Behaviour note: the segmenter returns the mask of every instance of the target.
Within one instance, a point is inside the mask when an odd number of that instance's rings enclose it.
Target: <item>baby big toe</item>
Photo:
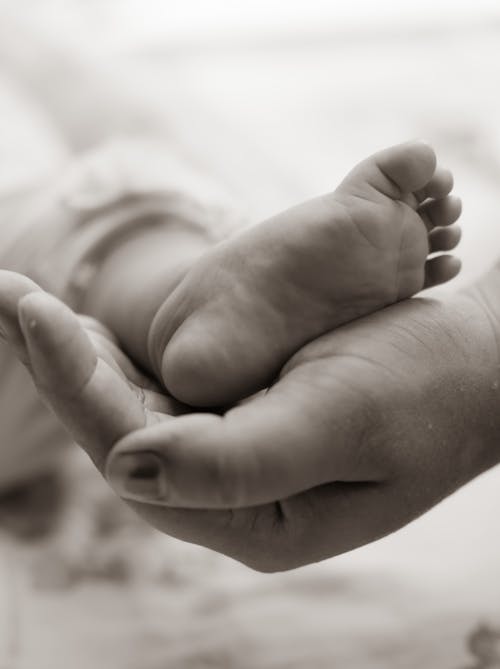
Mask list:
[[[373,173],[371,182],[373,186],[392,198],[400,198],[402,194],[414,192],[423,189],[431,179],[436,169],[436,156],[434,150],[426,143],[422,141],[413,141],[388,148],[376,154],[371,158],[376,168]]]

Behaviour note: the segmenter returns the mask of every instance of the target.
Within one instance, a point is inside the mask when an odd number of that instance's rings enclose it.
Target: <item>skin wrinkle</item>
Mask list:
[[[350,468],[356,472],[363,462],[363,472],[367,467],[366,463],[370,461],[369,470],[373,472],[373,480],[380,480],[387,476],[386,467],[380,468],[380,464],[385,458],[378,458],[373,462],[373,452],[370,445],[374,440],[374,435],[380,427],[383,414],[380,410],[376,399],[373,390],[364,392],[355,383],[351,383],[349,379],[343,378],[342,382],[344,390],[350,390],[356,398],[357,406],[356,414],[350,417],[356,420],[356,448],[352,447],[349,452],[349,462],[357,465]],[[325,389],[328,393],[329,387],[329,380],[321,384],[316,377],[309,377],[304,387],[304,392],[310,392],[311,387],[315,387],[321,391]],[[344,359],[351,357],[357,361],[362,359],[372,365],[373,361],[361,357],[342,354],[338,356]],[[393,370],[380,365],[384,372],[388,372],[391,377],[395,377]],[[311,408],[311,420],[316,421],[316,410]],[[357,419],[362,412],[364,420]],[[363,396],[363,404],[361,407],[361,396]],[[337,357],[333,354],[332,358]],[[304,369],[298,371],[304,372]],[[335,481],[334,477],[331,482]]]
[[[408,327],[401,323],[396,329],[404,333],[404,335],[418,342],[422,348],[426,350],[430,353],[434,352],[432,347],[426,343],[423,339],[416,334],[415,330],[409,326]],[[397,343],[392,345],[402,353],[406,352],[402,347],[398,347]]]
[[[91,381],[94,373],[98,365],[98,359],[96,355],[93,369],[89,372],[79,386],[73,391],[69,393],[66,393],[68,402],[77,401],[78,397],[82,396],[85,392]],[[50,391],[46,388],[42,390],[49,395]],[[106,364],[103,360],[103,364]]]
[[[209,476],[206,480],[211,479],[213,486],[217,492],[217,499],[221,508],[235,507],[240,509],[244,506],[240,502],[240,498],[244,499],[242,485],[240,481],[241,475],[240,468],[241,464],[240,462],[236,468],[231,465],[227,466],[227,462],[232,462],[232,455],[228,453],[225,448],[217,448],[215,452],[217,456],[211,458],[208,469]],[[249,480],[254,480],[252,476],[248,476],[248,469],[246,473]]]
[[[362,481],[360,482],[342,482],[326,483],[309,490],[307,496],[302,494],[284,501],[284,505],[288,503],[290,515],[299,518],[299,522],[293,524],[293,534],[289,533],[288,552],[281,547],[280,556],[281,561],[278,566],[279,570],[296,568],[308,564],[339,555],[353,549],[359,545],[359,540],[353,538],[349,529],[349,537],[345,535],[346,527],[336,522],[336,512],[341,518],[351,506],[353,502],[353,490],[373,490],[384,491],[389,484]],[[373,525],[371,531],[371,542],[389,534],[393,529],[388,531],[384,521],[381,517],[377,522],[385,525],[375,533]],[[325,496],[328,501],[328,493],[335,498],[335,506],[327,509],[323,503]],[[305,505],[309,506],[309,514],[304,513]],[[337,534],[339,529],[345,530],[342,535]],[[322,513],[327,513],[324,518],[320,517]],[[318,541],[318,531],[321,538]],[[299,505],[300,512],[296,513]],[[332,510],[334,518],[332,523]],[[330,528],[334,528],[333,534]]]
[[[295,543],[290,533],[288,524],[281,523],[277,515],[275,502],[257,507],[227,510],[224,526],[229,530],[231,539],[230,549],[226,546],[227,536],[222,542],[218,541],[212,542],[212,546],[215,550],[219,550],[233,558],[241,561],[249,567],[263,573],[272,573],[283,570],[283,556],[287,553],[293,553]]]
[[[285,569],[297,567],[297,552],[301,554],[300,546],[309,542],[310,526],[316,522],[317,508],[312,495],[307,496],[303,494],[300,494],[281,501],[280,505],[283,515],[288,519],[286,523],[282,523],[278,526],[282,529],[282,535],[277,539],[278,551],[277,559],[273,558],[277,565],[274,570],[282,571],[285,565]],[[294,509],[299,498],[301,511],[300,515],[294,514]],[[273,532],[277,525],[273,525]],[[275,536],[272,540],[276,541]]]
[[[392,328],[395,332],[400,331],[410,338],[417,340],[429,353],[434,353],[433,347],[425,343],[416,333],[420,329],[424,330],[434,336],[445,336],[450,340],[453,347],[460,351],[464,351],[463,343],[461,339],[455,331],[445,327],[442,321],[434,317],[428,308],[425,314],[426,320],[422,319],[408,318],[408,327],[402,323],[393,324]],[[439,303],[434,300],[426,298],[412,298],[412,301],[417,301],[435,309],[439,309]],[[407,353],[403,349],[402,353]]]
[[[303,388],[303,393],[310,393],[312,388],[322,391],[330,392],[330,377],[321,375],[308,376],[312,366],[317,366],[316,363],[322,361],[320,356],[317,359],[297,368],[297,370],[292,370],[287,374],[297,376],[305,374],[304,382],[300,377],[296,380]],[[351,390],[358,398],[361,394],[365,400],[364,413],[366,413],[367,407],[372,405],[374,400],[372,391],[362,391],[356,384],[351,382],[350,379],[343,377],[342,382],[343,388]],[[338,358],[342,360],[351,359],[358,361],[363,359],[355,355],[343,354],[329,356],[325,355],[322,359],[333,359]],[[317,417],[316,407],[312,406],[310,410],[311,414],[310,418],[316,421]],[[358,405],[358,414],[360,411],[360,406],[361,402],[359,400]]]
[[[414,193],[410,192],[403,194],[400,190],[400,195],[397,197],[391,198],[395,203],[399,203],[406,206],[415,211],[417,210],[419,201]],[[379,197],[381,193],[375,186],[370,183],[366,184],[370,189],[373,195],[373,201],[379,200]],[[382,196],[387,199],[389,196],[382,192]],[[357,197],[361,197],[361,199],[366,199],[369,203],[369,199],[358,195]]]
[[[319,361],[329,359],[327,360],[338,358],[344,360],[352,359],[358,361],[362,361],[367,363],[373,367],[380,369],[391,376],[394,375],[394,370],[387,365],[363,355],[357,353],[353,354],[343,352],[341,353],[329,353],[326,350],[325,353],[314,357],[309,364],[314,364]],[[314,380],[308,380],[309,385],[314,382]],[[294,368],[288,372],[290,374],[294,372]],[[296,371],[303,371],[299,366]]]
[[[241,495],[242,486],[239,482],[241,467],[235,469],[232,465],[228,466],[227,462],[231,463],[233,456],[224,448],[216,448],[213,453],[213,457],[206,462],[203,475],[206,485],[217,491],[217,498],[221,508],[228,508],[230,507],[245,508],[237,503]],[[177,439],[177,443],[173,446],[176,440],[174,431],[169,436],[169,446],[175,451],[184,448],[182,437]],[[214,414],[213,418],[218,420],[221,424],[228,421],[225,416],[215,416]],[[162,449],[162,456],[166,461],[168,470],[168,449]],[[244,468],[247,476],[248,468]],[[174,454],[173,462],[176,459]],[[230,476],[227,475],[229,470]]]
[[[416,209],[416,210],[423,222],[430,234],[432,234],[432,230],[434,226],[426,209],[423,204]],[[430,251],[430,244],[429,246],[429,253]]]
[[[129,359],[122,351],[112,335],[104,331],[90,330],[85,323],[85,328],[90,339],[97,349],[106,351],[107,355],[104,361],[119,373],[133,391],[137,393],[139,398],[145,397],[145,391],[147,390],[158,394],[160,389],[157,383],[147,376],[134,364]]]
[[[388,291],[387,303],[392,303],[400,300],[401,264],[403,261],[403,256],[402,252],[404,245],[404,231],[406,223],[405,220],[408,213],[408,207],[414,211],[412,207],[403,201],[394,200],[393,204],[401,209],[401,216],[403,223],[399,228],[400,237],[398,247],[398,251],[396,255],[397,261],[394,277],[394,287],[392,291]],[[344,209],[344,213],[349,220],[351,224],[372,248],[381,251],[385,250],[385,247],[378,247],[363,229],[359,225],[348,206],[339,199],[338,201]],[[373,206],[373,200],[362,195],[352,193],[351,197],[362,200]],[[372,186],[371,187],[375,193],[379,195],[379,191]]]
[[[137,386],[131,382],[128,382],[129,384],[130,389],[135,393],[137,398],[141,402],[144,407],[146,406],[146,398],[144,389],[141,388]]]
[[[497,317],[495,324],[494,316],[497,311],[494,309],[487,291],[483,289],[482,285],[479,285],[477,289],[482,299],[487,306],[483,311],[490,326],[491,332],[496,346],[497,358],[497,362],[500,363],[500,335],[498,334],[500,327],[500,321]]]
[[[276,521],[274,525],[274,530],[276,531],[283,526],[288,524],[288,518],[285,511],[284,507],[281,501],[277,500],[275,503],[275,509]]]
[[[400,236],[398,252],[397,257],[397,263],[395,275],[394,299],[390,301],[397,301],[400,297],[401,293],[400,289],[401,277],[401,265],[403,258],[403,252],[404,234],[406,210],[404,210],[403,222],[400,228]]]
[[[361,227],[353,216],[351,210],[347,205],[342,202],[338,201],[344,209],[344,213],[346,217],[351,223],[352,227],[356,229],[362,238],[364,238],[368,245],[372,248],[378,251],[381,250],[370,238],[367,234]]]
[[[377,168],[381,174],[387,181],[392,188],[393,188],[396,195],[391,194],[387,192],[381,191],[388,197],[396,200],[400,200],[404,194],[400,187],[396,182],[383,168],[377,160],[376,162]]]
[[[98,349],[103,348],[107,355],[106,354],[106,360],[101,352],[101,356],[109,366],[113,368],[123,379],[130,383],[127,376],[132,370],[133,366],[120,349],[107,339],[106,335],[94,331],[90,331],[86,328],[89,338],[94,346]],[[122,365],[126,367],[127,371],[127,375],[122,369]]]
[[[182,413],[182,409],[178,402],[162,394],[156,382],[146,376],[129,360],[118,346],[115,339],[104,326],[93,327],[96,322],[90,317],[83,317],[79,315],[79,321],[84,327],[92,343],[100,353],[99,357],[122,378],[148,412],[147,419],[148,424],[156,424],[164,420],[164,416],[157,415],[157,411],[166,411],[176,415]]]

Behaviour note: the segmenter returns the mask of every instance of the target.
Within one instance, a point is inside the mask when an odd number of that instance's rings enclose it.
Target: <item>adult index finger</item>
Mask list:
[[[98,468],[102,469],[107,453],[115,442],[134,430],[146,426],[146,414],[143,404],[126,383],[108,364],[98,357],[92,343],[73,312],[57,299],[44,292],[29,293],[19,301],[19,320],[26,343],[33,377],[40,393],[73,437],[88,453]]]

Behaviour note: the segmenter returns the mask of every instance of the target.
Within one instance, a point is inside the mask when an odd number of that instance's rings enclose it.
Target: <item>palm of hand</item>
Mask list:
[[[341,553],[399,528],[484,468],[484,455],[477,448],[474,462],[457,459],[457,443],[446,442],[447,426],[442,423],[443,399],[433,392],[436,379],[455,386],[460,378],[476,374],[472,361],[447,365],[449,333],[443,332],[437,316],[443,305],[425,300],[413,300],[344,327],[307,345],[288,363],[277,383],[267,394],[229,411],[223,418],[198,414],[199,432],[183,442],[183,430],[192,416],[171,417],[184,411],[139,372],[122,353],[109,332],[87,319],[80,321],[61,303],[39,292],[22,299],[18,311],[23,335],[10,333],[10,340],[27,363],[40,392],[103,472],[110,451],[128,439],[142,451],[150,449],[151,437],[169,442],[174,429],[178,450],[169,453],[169,472],[178,478],[175,496],[161,504],[130,502],[139,514],[161,531],[214,549],[263,570],[290,568]],[[10,309],[10,327],[15,330],[19,297],[35,290],[10,273],[2,273],[0,309],[3,322]],[[448,422],[459,420],[462,408],[458,402],[452,409],[446,404]],[[417,404],[412,393],[423,393],[425,399]],[[192,461],[183,467],[182,456],[187,452]],[[228,449],[221,457],[220,445],[225,439]],[[182,485],[186,474],[191,485]],[[215,442],[210,434],[215,425]]]
[[[441,388],[456,388],[464,377],[473,383],[479,371],[470,357],[457,358],[457,349],[449,347],[450,335],[459,343],[463,318],[459,309],[428,300],[412,300],[351,324],[311,342],[289,361],[276,384],[267,394],[226,414],[235,424],[233,451],[242,446],[241,431],[250,424],[263,448],[254,449],[262,459],[255,479],[230,467],[207,479],[202,469],[204,462],[202,457],[196,483],[184,486],[180,497],[168,501],[172,508],[135,504],[140,513],[162,531],[198,541],[264,569],[291,567],[332,556],[373,540],[403,526],[485,468],[484,452],[479,448],[472,449],[474,460],[462,459],[460,445],[445,435],[454,435],[462,419],[463,405],[437,392]],[[265,455],[279,449],[280,433],[285,433],[283,452],[289,453],[274,462]],[[203,435],[201,447],[211,451],[209,432]],[[180,448],[197,446],[181,440]],[[175,470],[175,455],[169,462]]]

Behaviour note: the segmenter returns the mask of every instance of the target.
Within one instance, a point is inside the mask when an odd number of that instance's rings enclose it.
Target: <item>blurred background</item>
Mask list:
[[[206,175],[247,221],[256,221],[294,203],[333,188],[354,163],[382,146],[414,137],[427,137],[456,176],[455,192],[464,199],[463,276],[440,291],[450,291],[481,274],[499,254],[500,157],[500,6],[497,1],[422,0],[418,3],[314,0],[264,1],[169,0],[20,0],[0,3],[0,198],[34,184],[70,156],[114,136],[162,136],[182,160]],[[109,497],[95,474],[76,455],[67,472],[81,490],[55,531],[31,541],[19,540],[19,525],[41,522],[33,509],[41,509],[35,487],[4,502],[0,560],[0,667],[8,669],[81,668],[257,668],[349,667],[355,669],[500,667],[500,540],[499,536],[500,472],[491,471],[397,534],[343,557],[285,575],[259,576],[225,558],[150,533]],[[49,503],[41,515],[54,513]]]

